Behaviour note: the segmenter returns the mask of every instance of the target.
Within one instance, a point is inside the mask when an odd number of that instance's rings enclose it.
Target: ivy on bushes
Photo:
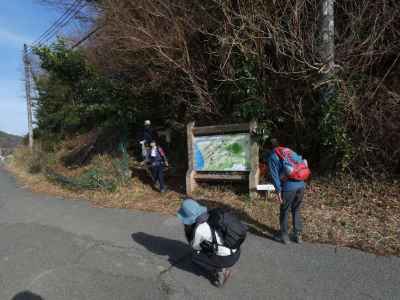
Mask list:
[[[338,86],[336,87],[338,92],[334,95],[326,102],[322,104],[321,110],[320,133],[322,152],[321,162],[329,171],[346,171],[349,167],[355,154],[354,144],[351,139],[346,122],[345,101]]]

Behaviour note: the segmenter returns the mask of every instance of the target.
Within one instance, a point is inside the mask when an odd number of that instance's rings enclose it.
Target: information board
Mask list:
[[[240,133],[242,134],[237,134],[215,135],[194,137],[194,159],[195,161],[194,166],[196,171],[250,171],[250,135],[247,133]]]

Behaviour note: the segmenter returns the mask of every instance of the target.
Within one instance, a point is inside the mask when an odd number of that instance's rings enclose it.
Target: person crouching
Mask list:
[[[210,216],[207,207],[201,205],[193,199],[185,199],[182,204],[177,214],[177,216],[184,225],[185,236],[193,250],[192,257],[192,262],[206,272],[209,278],[214,285],[218,287],[222,287],[231,275],[231,267],[236,264],[240,257],[240,248],[236,249],[231,249],[223,245],[223,241],[219,233],[214,230],[207,222]]]

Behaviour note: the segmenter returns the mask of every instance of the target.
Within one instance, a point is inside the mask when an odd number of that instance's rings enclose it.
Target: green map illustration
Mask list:
[[[229,135],[220,135],[196,137],[194,139],[194,147],[195,171],[250,171],[250,134],[231,134]]]

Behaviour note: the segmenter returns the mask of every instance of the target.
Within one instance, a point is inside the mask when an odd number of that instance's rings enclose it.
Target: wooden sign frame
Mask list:
[[[259,181],[260,174],[259,171],[259,146],[253,133],[256,131],[257,125],[257,121],[253,121],[248,123],[200,127],[196,127],[194,122],[189,123],[187,126],[188,163],[188,170],[186,176],[186,194],[191,197],[198,185],[198,181],[249,181],[249,190],[251,199],[257,197],[257,188]],[[207,172],[197,172],[195,169],[195,159],[194,155],[195,151],[194,146],[194,137],[230,134],[235,134],[237,133],[248,133],[250,136],[250,171],[237,171],[223,172],[219,171]]]

